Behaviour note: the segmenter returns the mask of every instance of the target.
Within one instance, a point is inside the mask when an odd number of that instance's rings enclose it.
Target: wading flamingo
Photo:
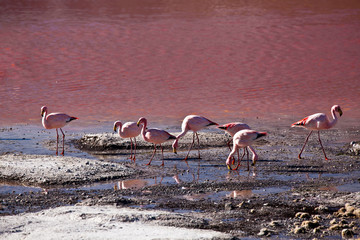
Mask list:
[[[195,136],[197,137],[198,145],[198,157],[200,160],[200,152],[199,147],[200,149],[199,138],[197,132],[198,131],[208,126],[214,125],[218,125],[218,124],[204,117],[196,115],[189,115],[184,118],[184,119],[182,123],[182,131],[176,138],[176,139],[172,145],[174,154],[175,153],[177,153],[178,142],[180,138],[184,136],[189,130],[193,130],[193,140],[191,144],[187,154],[184,160],[186,161],[188,158],[189,153],[193,146],[195,141]]]
[[[231,152],[231,148],[230,144],[232,140],[232,139],[237,132],[244,129],[251,129],[247,124],[239,122],[232,122],[234,123],[229,123],[219,126],[218,127],[218,128],[223,130],[231,135],[231,139],[227,142],[227,144]],[[240,158],[239,155],[239,148],[237,151],[238,159]]]
[[[68,123],[78,118],[70,116],[66,114],[62,113],[51,113],[47,115],[47,108],[48,107],[44,106],[41,108],[42,124],[45,129],[56,129],[57,136],[56,155],[58,155],[58,147],[59,137],[58,130],[59,128],[63,136],[63,149],[61,155],[64,155],[64,147],[65,135],[61,128],[65,126]]]
[[[131,152],[130,159],[135,162],[136,160],[136,156],[135,158],[136,152],[136,137],[141,133],[142,125],[139,125],[138,127],[137,123],[133,122],[127,122],[123,124],[119,121],[115,121],[117,122],[114,122],[114,126],[113,128],[115,132],[116,132],[118,128],[118,133],[121,138],[130,138],[131,144]],[[134,138],[134,156],[133,153],[133,143],[132,138]]]
[[[146,165],[150,165],[153,158],[156,152],[156,145],[159,144],[161,148],[162,152],[162,162],[161,166],[164,166],[163,148],[161,144],[168,140],[175,139],[177,138],[164,130],[154,129],[147,129],[147,119],[143,117],[142,117],[138,120],[137,125],[143,124],[141,132],[141,134],[144,140],[150,143],[154,143],[154,151],[152,156],[150,160]]]
[[[247,129],[246,129],[238,131],[234,136],[233,139],[233,148],[228,157],[226,161],[226,163],[227,167],[231,170],[237,170],[240,165],[240,163],[243,158],[245,154],[245,152],[247,152],[248,164],[248,171],[249,169],[249,155],[247,151],[247,147],[252,153],[253,155],[252,162],[253,160],[252,165],[255,165],[257,160],[258,160],[258,156],[255,151],[251,146],[251,145],[255,140],[259,138],[267,135],[267,133],[265,132],[258,132],[253,130]],[[232,169],[231,166],[230,162],[233,155],[238,149],[239,148],[243,148],[244,152],[241,159],[238,160],[238,164],[236,168]]]
[[[332,127],[336,124],[338,119],[336,114],[334,112],[338,112],[341,117],[343,113],[339,105],[335,105],[331,107],[331,112],[333,119],[329,120],[329,118],[323,113],[317,113],[309,116],[299,121],[292,124],[291,126],[294,127],[302,127],[311,130],[307,137],[303,146],[298,156],[299,159],[301,159],[301,155],[310,136],[315,129],[318,133],[318,139],[325,157],[325,160],[329,160],[326,155],[325,151],[320,138],[320,130],[333,128]]]

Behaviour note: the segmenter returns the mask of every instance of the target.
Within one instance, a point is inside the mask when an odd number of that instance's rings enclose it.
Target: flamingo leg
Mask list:
[[[136,138],[134,138],[134,144],[135,142],[134,147],[134,151],[133,160],[135,164],[136,159],[135,154],[136,156]]]
[[[132,138],[130,138],[131,144],[131,152],[130,156],[131,162],[133,160],[133,156],[132,158],[133,154],[133,145]]]
[[[65,139],[65,135],[62,129],[60,128],[61,131],[63,136],[63,149],[61,155],[64,155],[64,145]]]
[[[146,165],[150,165],[152,160],[155,155],[156,151],[156,144],[154,144],[154,151],[152,156],[150,160]]]
[[[240,159],[239,150],[238,148],[237,151],[238,159]],[[234,156],[233,162],[235,162],[235,158]]]
[[[58,129],[56,128],[57,139],[56,148],[56,155],[58,155],[58,144],[59,140]]]
[[[228,147],[230,151],[232,150],[230,144],[232,140],[231,138],[227,143]]]
[[[164,162],[163,149],[162,145],[160,144],[161,149],[162,153],[162,162],[161,166],[164,166]]]
[[[237,170],[239,167],[241,162],[245,155],[245,147],[244,150],[242,157],[240,158],[242,159],[238,158],[238,166],[237,164],[236,168],[232,169],[235,170]],[[238,149],[237,150],[238,152]]]
[[[326,155],[325,151],[320,138],[320,131],[318,131],[318,136],[319,142],[322,148],[323,154],[324,152],[325,160],[329,160]]]
[[[200,147],[199,138],[197,133],[195,133],[196,137],[197,137],[198,147],[198,158],[201,159],[200,152]]]
[[[249,156],[249,152],[247,148],[246,146],[244,149],[244,154],[246,150],[247,156],[247,171],[249,171],[250,170],[249,165],[249,160],[250,162]]]
[[[195,132],[193,135],[193,140],[191,144],[187,154],[184,160],[187,162],[186,160],[188,159],[188,156],[194,144],[195,138]]]
[[[307,143],[309,138],[313,131],[311,130],[307,137],[303,146],[298,156],[298,159],[301,159],[301,155],[305,147],[306,143]]]

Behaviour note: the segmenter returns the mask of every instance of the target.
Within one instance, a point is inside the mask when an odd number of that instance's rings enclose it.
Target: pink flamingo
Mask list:
[[[62,129],[66,124],[78,118],[70,116],[66,114],[62,113],[51,113],[47,115],[47,108],[48,107],[44,106],[41,108],[42,124],[45,129],[56,129],[57,136],[56,155],[58,155],[58,145],[59,139],[58,128],[59,128],[63,136],[63,149],[61,155],[64,155],[64,145],[65,135]]]
[[[244,156],[247,148],[253,153],[253,157],[252,161],[253,161],[252,165],[255,165],[257,160],[258,160],[258,156],[255,151],[251,146],[251,145],[255,140],[259,138],[267,135],[267,133],[265,132],[258,132],[253,130],[247,129],[246,129],[238,131],[234,136],[233,139],[233,148],[228,157],[226,161],[226,164],[230,170],[237,170],[240,164],[240,163]],[[241,159],[239,159],[237,167],[235,169],[231,169],[231,166],[230,161],[233,155],[238,149],[239,148],[243,148],[244,152]],[[248,165],[248,171],[249,169],[249,155],[247,151]]]
[[[302,127],[311,130],[307,137],[303,146],[298,156],[299,159],[301,159],[301,155],[310,136],[314,130],[318,131],[318,139],[325,157],[325,160],[329,160],[326,155],[325,151],[320,138],[320,130],[327,129],[334,127],[338,120],[337,116],[334,112],[338,112],[341,117],[343,113],[339,105],[335,105],[331,107],[331,112],[333,119],[331,120],[323,113],[317,113],[309,116],[299,121],[292,124],[291,126],[294,127]]]
[[[114,128],[113,128],[115,132],[116,132],[118,128],[118,133],[121,138],[130,138],[131,144],[131,152],[130,159],[135,162],[136,160],[136,156],[135,158],[136,152],[136,137],[141,133],[142,125],[139,125],[138,127],[137,123],[133,122],[127,122],[123,124],[119,121],[115,121],[114,124]],[[134,138],[134,156],[133,153],[133,143],[132,138]]]
[[[244,129],[251,129],[247,124],[239,122],[235,122],[233,123],[228,123],[217,127],[220,129],[225,130],[225,132],[229,133],[230,134],[232,138],[227,142],[227,144],[231,152],[231,148],[230,144],[232,140],[232,139],[237,132]],[[239,148],[237,151],[238,159],[240,159],[239,154]]]
[[[218,124],[204,117],[196,115],[189,115],[184,118],[184,119],[182,123],[182,131],[176,138],[176,139],[172,145],[174,154],[175,153],[177,153],[178,142],[180,138],[184,136],[189,130],[193,130],[193,140],[191,144],[187,154],[184,160],[186,161],[188,158],[189,153],[193,146],[195,141],[195,136],[197,137],[198,145],[198,157],[200,160],[200,152],[199,147],[200,149],[199,138],[197,132],[198,131],[208,126],[214,125],[218,125]]]
[[[143,124],[141,132],[142,138],[146,141],[154,144],[154,151],[152,156],[150,160],[146,165],[150,165],[153,158],[156,152],[156,145],[159,144],[161,148],[162,152],[162,162],[161,166],[164,166],[163,148],[161,144],[168,140],[175,139],[177,138],[164,130],[154,129],[147,129],[147,119],[143,117],[142,117],[138,120],[137,125]]]

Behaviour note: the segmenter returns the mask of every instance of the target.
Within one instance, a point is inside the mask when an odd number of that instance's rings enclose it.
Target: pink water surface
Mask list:
[[[204,0],[190,1],[135,0],[131,1],[74,1],[41,0],[35,1],[17,1],[5,0],[0,2],[0,125],[19,123],[40,124],[40,107],[46,104],[51,112],[60,111],[79,117],[78,123],[98,124],[104,121],[127,120],[135,121],[141,116],[147,117],[151,122],[176,124],[187,114],[200,114],[220,123],[257,117],[265,121],[283,118],[294,120],[319,111],[329,113],[331,105],[338,104],[343,108],[345,119],[360,120],[360,0],[340,1],[331,0],[321,1],[241,1],[237,0],[219,1]]]

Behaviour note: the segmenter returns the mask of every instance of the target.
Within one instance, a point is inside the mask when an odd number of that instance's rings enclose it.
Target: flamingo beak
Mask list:
[[[138,128],[140,124],[140,121],[138,121],[137,124]]]
[[[227,168],[230,170],[232,170],[230,166],[231,165],[227,165]]]
[[[115,124],[113,130],[116,132],[117,127],[116,126]]]
[[[173,148],[173,153],[177,154],[177,152],[176,148]]]
[[[44,114],[44,110],[42,110],[41,112],[41,116],[42,118]]]
[[[338,111],[340,116],[342,116],[343,113],[341,109],[340,110],[340,107]]]

